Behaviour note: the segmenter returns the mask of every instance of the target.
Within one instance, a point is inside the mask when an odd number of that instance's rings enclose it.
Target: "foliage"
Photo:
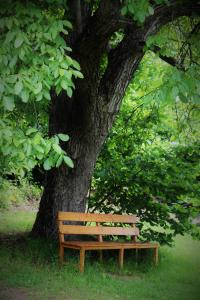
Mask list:
[[[1,20],[1,43],[3,47],[1,49],[1,72],[3,75],[1,83],[1,92],[3,99],[3,104],[5,109],[12,111],[16,101],[21,101],[25,103],[32,100],[37,101],[50,101],[50,89],[54,87],[58,95],[63,88],[67,93],[70,98],[74,87],[72,77],[82,77],[79,64],[65,53],[72,50],[67,46],[65,40],[61,37],[60,32],[64,35],[68,34],[68,30],[72,28],[71,23],[62,19],[63,11],[57,11],[57,14],[50,9],[43,10],[32,3],[20,4],[20,2],[8,2],[3,5],[1,13],[5,16]],[[11,16],[7,13],[12,11]]]
[[[66,1],[55,1],[50,0],[43,3],[31,1],[24,4],[19,1],[7,1],[1,3],[0,41],[2,46],[0,50],[0,69],[2,75],[0,81],[0,93],[1,101],[0,105],[2,121],[0,125],[0,154],[6,157],[2,161],[2,172],[13,173],[22,175],[33,168],[37,164],[42,164],[46,171],[53,167],[59,167],[63,162],[69,167],[73,167],[73,162],[60,147],[58,137],[46,138],[48,117],[47,111],[53,90],[59,95],[63,89],[70,98],[73,92],[75,78],[83,78],[79,63],[70,57],[71,48],[66,44],[68,32],[72,29],[72,25],[66,18],[70,19]],[[199,46],[198,31],[193,28],[198,25],[198,18],[191,21],[187,17],[173,23],[172,25],[164,27],[157,36],[149,38],[145,51],[156,46],[160,49],[159,54],[170,56],[179,55],[179,65],[160,78],[156,87],[155,100],[173,101],[177,98],[184,102],[188,101],[189,96],[194,103],[198,103],[199,95],[198,81],[195,77],[198,70],[198,50]],[[161,0],[150,2],[149,0],[137,1],[127,0],[122,2],[122,14],[133,17],[140,25],[144,22],[146,17],[154,13],[154,6],[166,2]],[[110,46],[115,47],[123,38],[123,31],[118,31],[111,37]],[[154,65],[148,66],[148,59],[146,65],[144,64],[145,71],[150,81],[155,71]],[[146,75],[144,81],[136,82],[133,89],[137,90],[142,83],[142,94],[145,95],[145,86],[149,85]],[[188,68],[186,74],[178,69],[180,63]],[[107,64],[107,58],[104,58],[100,68],[105,69]],[[99,1],[93,3],[89,1],[90,5],[98,7]],[[168,38],[173,42],[173,47],[169,47]],[[183,30],[170,30],[181,26]],[[188,57],[188,53],[192,53],[192,59]],[[25,134],[29,130],[35,134]],[[68,135],[63,140],[68,141]]]
[[[166,72],[162,79],[162,83],[159,89],[155,95],[155,101],[161,100],[166,103],[177,101],[181,101],[184,103],[200,104],[200,98],[199,81],[200,71],[199,67],[200,63],[199,55],[199,23],[199,18],[190,19],[186,17],[182,17],[162,28],[157,35],[149,37],[146,43],[146,48],[154,51],[157,56],[165,59],[173,65],[173,67],[169,68],[169,72]]]
[[[136,1],[130,0],[125,0],[124,3],[124,5],[121,11],[123,15],[127,15],[130,16],[136,21],[140,24],[144,23],[146,17],[147,17],[154,14],[154,9],[153,5],[157,4],[166,3],[169,1],[167,0],[156,0],[152,1],[146,0],[134,0]]]
[[[173,114],[169,115],[169,108],[164,115],[163,107],[159,111],[158,106],[131,102],[132,94],[135,90],[130,86],[120,115],[111,133],[98,161],[93,182],[92,191],[89,200],[89,209],[107,213],[112,211],[122,213],[133,213],[139,215],[141,220],[141,239],[153,239],[162,243],[171,244],[174,236],[185,232],[189,232],[199,237],[200,231],[191,223],[191,219],[198,215],[200,210],[200,202],[199,163],[200,159],[199,152],[200,147],[199,140],[195,139],[189,143],[183,136],[180,142],[177,139],[177,134],[176,127],[170,127],[168,122],[175,122],[173,119]]]
[[[63,161],[68,167],[73,167],[73,163],[59,145],[59,140],[68,141],[68,136],[63,134],[48,139],[43,134],[37,124],[33,127],[32,116],[32,112],[38,104],[38,110],[41,111],[47,110],[51,96],[52,88],[58,94],[64,89],[70,98],[75,87],[73,81],[77,77],[82,78],[79,63],[69,56],[71,49],[67,46],[63,36],[68,35],[68,30],[72,28],[71,23],[63,18],[64,10],[62,9],[49,6],[42,7],[31,2],[22,3],[18,1],[7,1],[1,3],[0,41],[2,46],[0,50],[0,70],[2,75],[0,81],[0,95],[1,99],[0,106],[1,111],[0,138],[1,138],[0,149],[1,155],[5,156],[3,171],[13,172],[17,173],[32,169],[38,162],[42,162],[45,169],[48,170],[52,167],[59,167]],[[32,109],[30,112],[30,105]]]
[[[69,138],[67,135],[61,134],[56,135],[50,138],[44,138],[41,133],[37,129],[33,128],[18,128],[16,123],[15,128],[13,121],[9,127],[7,122],[0,121],[0,151],[2,160],[1,161],[1,175],[8,173],[13,173],[19,176],[23,177],[26,171],[32,170],[38,162],[43,162],[43,166],[45,170],[49,170],[52,167],[58,167],[62,164],[63,160],[69,167],[73,167],[73,163],[71,159],[67,156],[65,151],[61,148],[59,144],[59,140],[66,142]]]

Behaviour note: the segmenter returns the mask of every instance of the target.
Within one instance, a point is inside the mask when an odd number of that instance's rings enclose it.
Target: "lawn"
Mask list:
[[[31,212],[18,212],[13,213],[5,212],[0,214],[0,228],[2,244],[0,252],[0,279],[2,291],[9,287],[9,292],[17,293],[22,291],[27,295],[27,299],[42,299],[104,300],[148,300],[152,299],[165,300],[200,300],[200,241],[194,241],[189,236],[181,237],[177,237],[173,248],[165,247],[161,247],[160,252],[160,262],[158,267],[154,267],[151,263],[151,256],[141,256],[137,264],[135,258],[134,251],[127,251],[125,257],[125,265],[123,271],[119,271],[117,264],[117,251],[110,252],[111,256],[105,253],[104,263],[100,264],[94,254],[95,252],[87,254],[85,272],[84,274],[79,274],[76,266],[78,261],[78,257],[76,252],[68,251],[69,263],[62,267],[59,266],[57,258],[57,245],[50,242],[45,244],[43,240],[34,240],[23,233],[30,229],[35,217],[35,213]],[[14,298],[8,297],[3,299],[16,299],[14,294]]]

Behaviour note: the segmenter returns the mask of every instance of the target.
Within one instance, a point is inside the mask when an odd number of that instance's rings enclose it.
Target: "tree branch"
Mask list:
[[[143,51],[143,47],[147,38],[151,35],[155,34],[162,26],[178,17],[183,16],[190,16],[193,14],[200,14],[200,4],[196,1],[190,1],[188,0],[181,3],[181,5],[179,1],[173,1],[168,5],[164,5],[156,7],[153,15],[147,18],[145,22],[143,27],[136,26],[135,24],[129,26],[125,37],[119,45],[109,53],[108,60],[108,66],[106,71],[101,81],[100,86],[100,90],[101,90],[106,102],[110,104],[110,110],[112,111],[116,103],[114,105],[115,100],[115,96],[111,96],[117,94],[123,96],[125,90],[136,69],[144,54]],[[173,60],[171,63],[175,63]]]
[[[113,33],[118,30],[127,26],[127,22],[134,23],[133,21],[128,18],[123,17],[121,14],[121,9],[122,5],[120,1],[106,0],[100,0],[99,6],[94,15],[89,17],[85,26],[84,30],[78,36],[72,45],[74,58],[77,58],[81,65],[85,78],[91,78],[95,77],[94,83],[95,82],[99,73],[99,68],[100,60],[102,56],[106,51],[109,40]]]
[[[181,48],[179,52],[179,59],[174,59],[176,58],[172,57],[165,56],[159,53],[161,49],[160,47],[155,45],[152,48],[151,46],[151,51],[158,53],[159,57],[164,61],[174,67],[176,67],[181,70],[186,72],[186,68],[184,66],[184,61],[187,54],[187,51],[184,52],[184,47],[187,46],[189,47],[188,52],[189,50],[190,60],[190,61],[194,63],[191,58],[192,54],[191,55],[190,41],[189,43],[190,38],[200,30],[200,22],[198,22],[188,34],[186,39],[182,44]]]

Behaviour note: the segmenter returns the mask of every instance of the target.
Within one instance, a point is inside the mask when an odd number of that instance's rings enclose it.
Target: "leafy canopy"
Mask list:
[[[30,1],[23,2],[7,0],[1,3],[0,40],[1,44],[0,53],[0,69],[1,73],[0,84],[0,110],[1,118],[0,135],[1,139],[0,148],[1,155],[5,156],[3,160],[3,172],[13,172],[23,174],[25,170],[29,170],[39,163],[46,169],[60,166],[63,162],[73,168],[73,163],[65,151],[59,148],[59,137],[47,138],[48,109],[52,93],[60,94],[63,90],[71,98],[75,87],[74,82],[75,78],[83,78],[79,63],[70,56],[71,49],[67,43],[67,36],[72,26],[66,0]],[[192,26],[187,19],[183,19],[181,25],[187,33],[187,41],[186,46],[195,44],[192,50],[193,60],[188,68],[187,73],[183,72],[177,67],[168,78],[164,78],[159,89],[158,97],[166,99],[179,97],[181,101],[187,102],[189,94],[193,102],[197,103],[199,99],[199,88],[195,75],[198,66],[192,62],[196,60],[198,46],[196,35],[190,33]],[[150,1],[146,0],[138,1],[127,0],[121,1],[122,15],[131,18],[141,26],[147,16],[153,15],[155,5],[168,2],[163,0]],[[167,55],[178,54],[180,50],[180,40],[184,37],[172,33],[171,39],[176,41],[173,45],[173,51],[169,49],[166,37],[166,28],[160,34],[148,40],[146,48],[151,50],[155,45],[161,48],[158,54]],[[98,7],[100,1],[87,1],[94,12]],[[188,65],[188,54],[187,50],[182,63]],[[116,33],[115,37],[120,42],[124,37]],[[26,133],[28,129],[33,130],[33,134],[28,137]],[[67,142],[68,136],[61,138],[62,142]],[[111,43],[115,44],[115,38]]]
[[[72,27],[71,23],[64,19],[64,10],[59,8],[45,7],[45,8],[38,6],[32,2],[20,3],[20,1],[7,1],[1,3],[1,12],[2,16],[0,24],[0,41],[1,45],[0,54],[0,70],[1,74],[0,85],[0,95],[1,99],[0,106],[2,119],[0,129],[0,152],[5,156],[3,172],[6,168],[15,173],[31,169],[39,162],[43,162],[44,169],[48,170],[52,167],[59,167],[63,161],[70,167],[74,167],[71,160],[59,145],[59,139],[64,142],[68,141],[69,137],[63,134],[50,138],[44,137],[39,129],[37,124],[32,128],[33,124],[31,115],[37,106],[39,111],[47,109],[51,98],[52,89],[58,94],[64,89],[70,98],[75,87],[73,81],[75,77],[83,78],[80,69],[79,63],[69,56],[71,50],[67,45],[64,37]],[[27,108],[27,112],[23,110],[23,106]],[[14,121],[16,114],[18,120]]]

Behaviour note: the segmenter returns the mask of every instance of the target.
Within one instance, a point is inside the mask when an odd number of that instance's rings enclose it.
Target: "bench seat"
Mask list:
[[[116,249],[122,249],[120,248],[129,249],[140,249],[155,248],[159,247],[159,244],[158,243],[154,243],[130,242],[110,242],[82,241],[65,241],[67,242],[63,242],[62,245],[67,248],[78,249],[84,248],[86,250],[97,250]]]

